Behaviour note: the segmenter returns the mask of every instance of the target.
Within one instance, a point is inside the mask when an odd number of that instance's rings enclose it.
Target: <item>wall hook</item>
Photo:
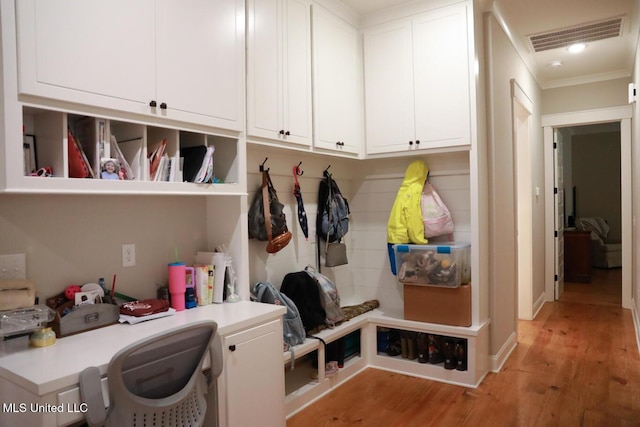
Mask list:
[[[268,157],[265,158],[265,159],[259,167],[259,171],[262,172],[266,171],[265,170],[264,166],[266,162],[268,159]],[[266,170],[268,173],[269,169],[269,168],[267,168]]]
[[[300,163],[294,169],[297,176],[302,176],[304,172],[300,168],[300,164],[301,166],[302,162],[298,162]]]

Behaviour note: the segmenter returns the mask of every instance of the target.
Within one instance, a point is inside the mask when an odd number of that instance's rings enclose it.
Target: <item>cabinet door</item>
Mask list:
[[[166,104],[166,109],[159,109],[159,113],[173,119],[221,127],[227,129],[240,130],[243,126],[243,111],[244,57],[244,8],[242,0],[158,0],[157,51],[157,105]]]
[[[155,89],[155,0],[142,0],[134,2],[126,0],[113,0],[106,2],[79,0],[22,0],[16,1],[19,73],[19,93],[26,94],[96,106],[136,112],[148,112],[148,103],[153,97]]]
[[[285,140],[296,144],[311,145],[312,135],[311,58],[311,27],[310,4],[307,0],[288,0],[286,3],[284,36],[285,42],[284,61],[285,59],[284,72],[284,120]]]
[[[249,0],[248,5],[247,34],[247,86],[248,135],[256,137],[305,145],[311,145],[311,78],[310,5],[308,0]]]
[[[363,146],[364,132],[361,53],[358,30],[336,16],[318,6],[313,6],[313,57],[314,71],[313,78],[315,98],[314,107],[314,147],[359,154]]]
[[[280,5],[282,0],[247,0],[247,7],[247,104],[248,134],[253,136],[278,139],[279,131],[283,129],[282,106],[282,96],[283,92],[282,83],[282,27]]]
[[[417,16],[413,21],[413,46],[415,98],[416,139],[420,141],[418,148],[437,148],[470,144],[469,50],[467,14],[466,5],[455,5]]]
[[[414,122],[414,104],[412,34],[410,20],[400,20],[378,26],[364,32],[366,139],[367,153],[372,154],[406,150],[410,148],[409,142],[414,140],[415,135]]]
[[[283,354],[283,336],[282,321],[278,320],[249,330],[226,337],[224,341],[224,371],[226,391],[226,423],[220,424],[230,427],[261,426],[285,426],[284,401],[285,392],[284,381]]]

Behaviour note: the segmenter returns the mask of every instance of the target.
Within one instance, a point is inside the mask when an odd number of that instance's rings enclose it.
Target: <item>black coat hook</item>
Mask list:
[[[304,172],[304,171],[301,170],[300,167],[302,163],[303,162],[299,162],[299,164],[295,167],[295,171],[297,176],[302,176]]]
[[[265,170],[264,166],[266,162],[268,159],[268,157],[265,158],[265,159],[259,167],[259,171],[262,172],[264,172]],[[269,171],[268,167],[266,170],[267,172]]]

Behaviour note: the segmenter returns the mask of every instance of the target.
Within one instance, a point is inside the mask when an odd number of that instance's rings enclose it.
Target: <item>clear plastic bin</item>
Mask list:
[[[36,305],[19,309],[4,311],[0,311],[0,337],[26,333],[39,329],[46,324],[54,319],[56,313],[51,309],[44,305]]]
[[[471,279],[470,262],[470,242],[452,242],[433,245],[418,245],[398,244],[394,246],[398,282],[402,284],[448,287],[458,287],[462,284],[470,283]]]

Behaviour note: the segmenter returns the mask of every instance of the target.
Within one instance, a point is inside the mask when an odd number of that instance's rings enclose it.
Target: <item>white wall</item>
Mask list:
[[[630,78],[617,79],[586,84],[556,88],[543,90],[542,99],[542,115],[568,112],[602,108],[613,107],[627,104],[627,89]]]
[[[491,319],[490,354],[499,359],[515,344],[517,325],[517,239],[516,234],[515,175],[517,171],[514,162],[511,82],[513,78],[532,102],[532,125],[530,161],[532,174],[531,183],[531,193],[521,197],[532,197],[532,285],[532,301],[537,300],[544,292],[544,178],[542,136],[540,120],[541,91],[534,78],[517,53],[507,35],[493,15],[488,13],[485,20],[486,46],[488,66],[487,76],[489,137],[490,203],[490,246]],[[542,191],[538,198],[533,197],[536,186]]]
[[[640,227],[634,225],[632,239],[633,256],[632,277],[632,291],[634,318],[636,326],[636,334],[640,349],[640,318],[638,314],[640,311],[640,284],[638,279],[640,264],[640,248],[638,247],[640,240]],[[638,105],[640,96],[636,95],[636,102],[632,105],[633,113],[631,134],[632,140],[632,151],[633,165],[640,165],[640,121]],[[634,224],[640,215],[640,168],[634,167],[632,172],[633,212]],[[636,51],[632,80],[635,85],[637,95],[640,91],[640,36],[639,38]]]
[[[174,260],[174,246],[183,262],[192,263],[196,250],[207,250],[206,215],[205,197],[145,196],[8,195],[4,194],[0,196],[0,254],[26,253],[27,278],[35,282],[39,297],[46,298],[62,292],[67,285],[94,282],[103,276],[107,285],[111,285],[113,275],[117,274],[116,291],[138,298],[155,298],[157,287],[167,284],[167,264]],[[121,245],[133,242],[136,246],[136,266],[122,268]]]
[[[319,184],[323,176],[323,171],[328,167],[345,197],[351,204],[353,180],[353,170],[358,167],[358,160],[324,156],[249,144],[247,158],[248,182],[248,204],[250,205],[262,183],[262,177],[258,166],[268,157],[265,167],[269,168],[269,174],[280,200],[285,206],[287,225],[293,236],[291,242],[283,249],[275,254],[268,254],[265,249],[267,242],[249,240],[249,280],[251,286],[258,281],[269,281],[279,288],[285,275],[290,272],[303,270],[306,265],[316,266],[316,218]],[[294,184],[293,169],[300,161],[303,174],[299,178],[309,230],[309,240],[305,239],[297,218],[297,203],[293,193]],[[350,241],[354,233],[348,233],[346,239],[349,260],[353,258],[353,247]],[[341,275],[339,283],[343,288],[351,283],[349,275]],[[326,274],[333,278],[337,271],[348,268],[336,267],[333,272],[327,268]],[[351,227],[356,226],[352,219]]]

